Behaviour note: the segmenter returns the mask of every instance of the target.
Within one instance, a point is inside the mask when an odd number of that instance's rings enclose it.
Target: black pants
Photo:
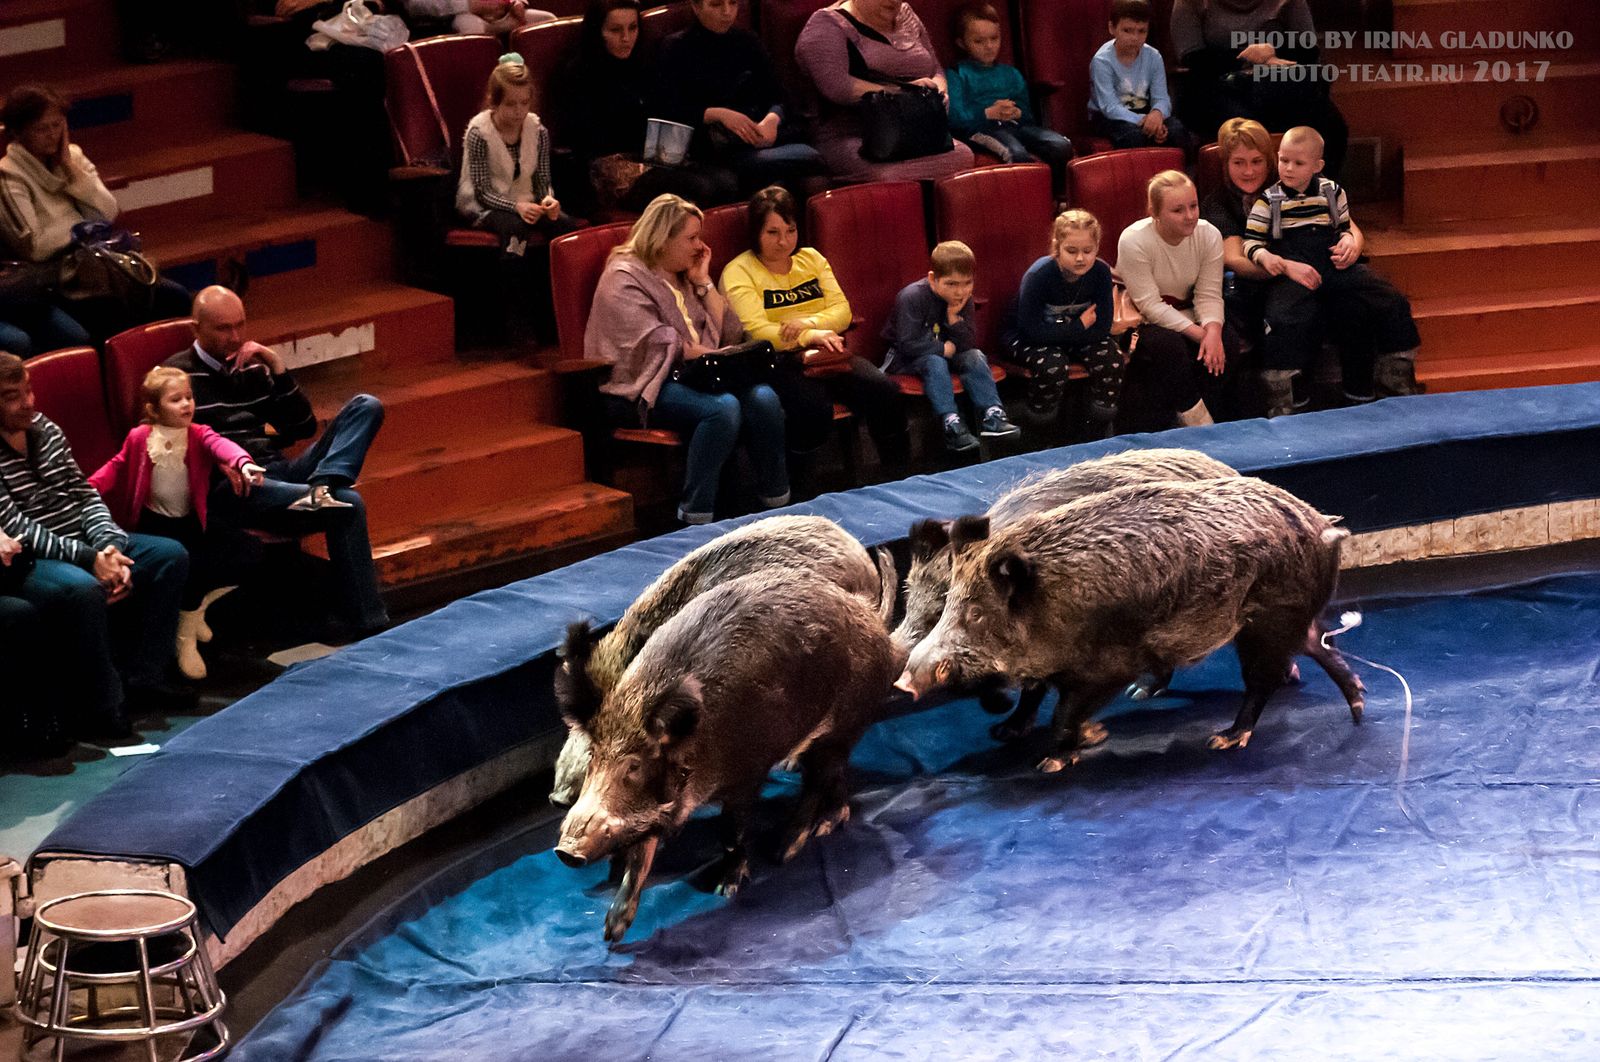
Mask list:
[[[864,423],[877,449],[887,478],[901,478],[909,468],[910,445],[905,406],[897,385],[879,369],[861,357],[851,357],[848,371],[816,377],[806,376],[797,364],[783,367],[771,382],[784,408],[789,450],[796,454],[808,454],[825,444],[833,423],[833,405],[840,402]]]
[[[1267,333],[1264,342],[1262,364],[1263,369],[1303,370],[1311,363],[1317,348],[1317,321],[1320,310],[1333,325],[1345,358],[1346,386],[1351,393],[1365,393],[1370,382],[1372,362],[1376,356],[1413,350],[1421,344],[1407,298],[1387,280],[1359,263],[1342,270],[1323,270],[1321,285],[1314,291],[1286,277],[1275,278],[1269,285],[1264,311]]]
[[[1127,371],[1122,420],[1124,431],[1160,431],[1173,426],[1177,415],[1203,400],[1215,419],[1226,419],[1233,414],[1229,397],[1233,391],[1235,368],[1240,357],[1237,335],[1225,325],[1221,334],[1227,363],[1221,376],[1212,375],[1198,358],[1199,344],[1181,333],[1144,322],[1140,327]]]
[[[221,586],[235,585],[242,580],[245,571],[260,560],[260,544],[242,531],[222,526],[213,520],[210,527],[202,529],[198,516],[193,513],[177,518],[165,516],[147,509],[142,512],[137,529],[139,533],[173,539],[184,546],[190,557],[189,574],[183,589],[180,608],[185,611],[198,609],[206,593]]]

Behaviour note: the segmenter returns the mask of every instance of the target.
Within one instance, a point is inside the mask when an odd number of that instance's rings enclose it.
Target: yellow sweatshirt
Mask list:
[[[743,324],[750,340],[769,340],[779,349],[811,346],[818,331],[845,332],[852,320],[849,303],[838,284],[826,259],[814,248],[801,248],[792,256],[790,272],[780,276],[768,271],[754,252],[746,251],[725,265],[721,280],[722,291]],[[792,319],[806,319],[810,326],[797,343],[785,344],[781,338],[781,324]]]

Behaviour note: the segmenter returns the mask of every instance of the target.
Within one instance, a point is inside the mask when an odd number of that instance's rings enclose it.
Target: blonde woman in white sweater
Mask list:
[[[1178,171],[1165,171],[1150,179],[1147,192],[1149,216],[1130,225],[1120,234],[1117,269],[1142,317],[1127,380],[1130,414],[1149,423],[1127,425],[1136,430],[1159,430],[1173,425],[1195,426],[1213,423],[1213,410],[1225,394],[1238,353],[1237,340],[1225,324],[1222,293],[1223,239],[1214,225],[1200,219],[1196,188],[1187,176]]]

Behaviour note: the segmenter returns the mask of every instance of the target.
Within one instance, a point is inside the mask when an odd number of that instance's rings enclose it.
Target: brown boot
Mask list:
[[[1375,361],[1373,371],[1374,390],[1379,398],[1420,394],[1426,390],[1416,379],[1414,363],[1415,350],[1380,355]]]
[[[1265,416],[1269,419],[1292,414],[1294,410],[1293,380],[1298,370],[1263,370],[1260,374],[1266,409]]]

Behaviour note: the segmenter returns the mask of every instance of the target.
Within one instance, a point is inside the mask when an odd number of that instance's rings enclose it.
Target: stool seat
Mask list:
[[[35,917],[43,927],[56,934],[70,934],[77,938],[127,940],[139,937],[149,938],[171,933],[195,918],[196,909],[189,900],[175,895],[147,890],[105,890],[59,898],[41,906]]]

